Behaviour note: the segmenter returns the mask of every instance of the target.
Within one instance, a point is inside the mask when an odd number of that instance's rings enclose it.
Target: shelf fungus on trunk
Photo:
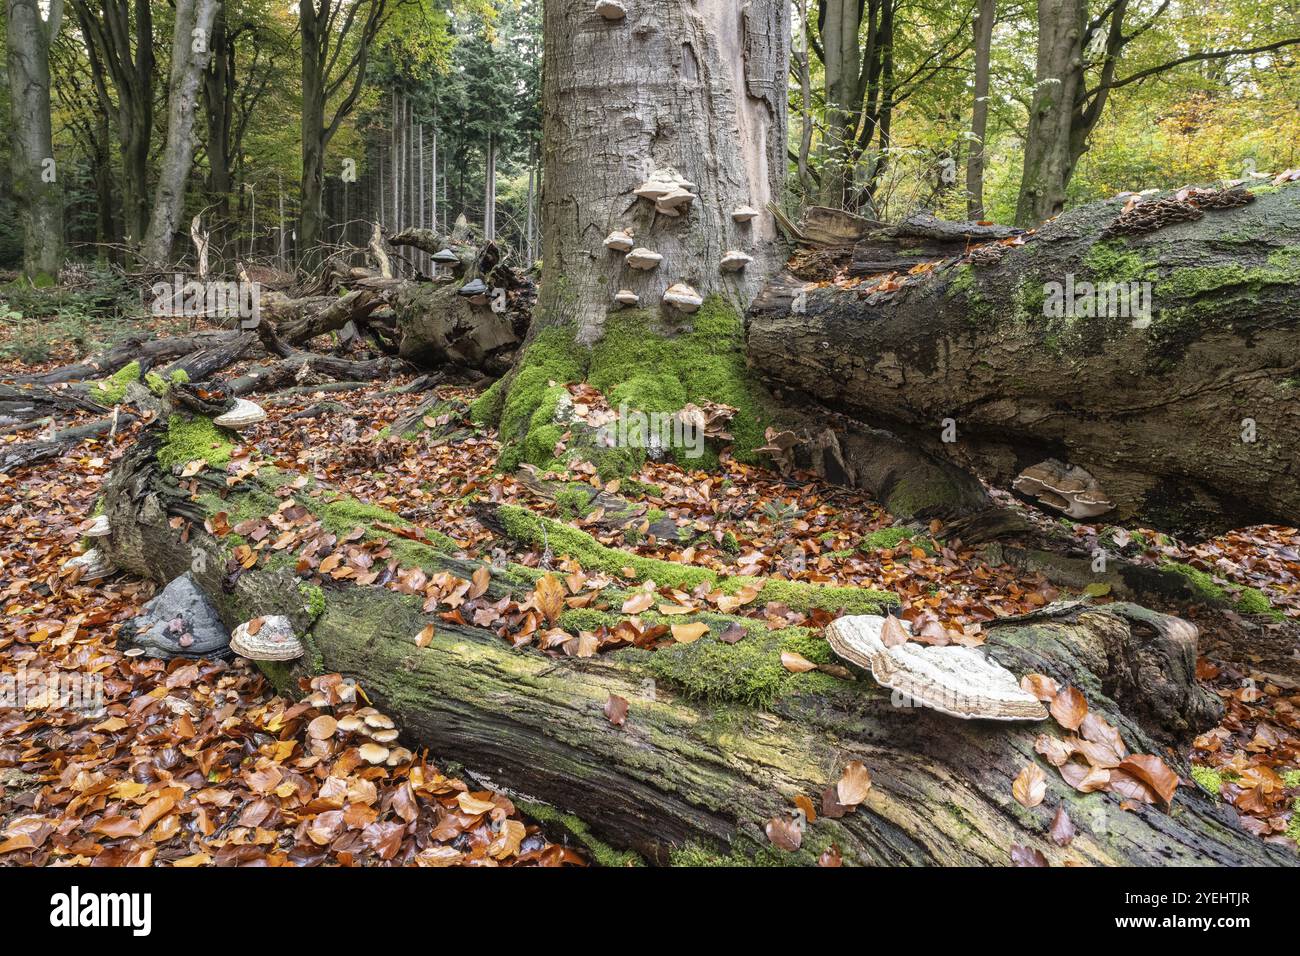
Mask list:
[[[595,12],[607,20],[612,21],[619,21],[625,19],[627,12],[625,5],[619,0],[598,0],[595,6]]]
[[[627,253],[633,249],[634,243],[632,236],[626,232],[621,230],[612,232],[604,241],[604,245],[607,249],[623,253]]]
[[[616,293],[614,297],[615,301],[621,305],[633,308],[639,306],[639,297],[634,291],[623,289]]]
[[[1078,520],[1095,517],[1111,511],[1115,505],[1107,500],[1099,483],[1089,472],[1078,466],[1068,466],[1055,459],[1048,459],[1023,471],[1014,481],[1013,488],[1045,505],[1061,512],[1071,518]]]
[[[212,420],[215,425],[232,430],[238,431],[264,421],[267,417],[266,413],[260,406],[253,402],[242,398],[237,398],[232,408]]]
[[[632,268],[647,271],[655,269],[662,262],[663,256],[647,248],[639,247],[629,252],[625,259],[626,264]]]
[[[232,652],[253,661],[285,661],[300,658],[304,653],[304,646],[295,634],[288,618],[282,615],[272,615],[254,619],[238,626],[232,633],[229,646]]]
[[[680,311],[690,314],[697,312],[703,306],[703,297],[692,287],[683,283],[679,283],[670,287],[665,293],[663,299],[664,303]]]
[[[720,263],[721,270],[725,272],[738,272],[743,270],[753,261],[752,257],[743,252],[736,250],[731,250],[725,253]]]
[[[69,559],[60,567],[64,570],[82,569],[80,581],[91,581],[106,577],[112,574],[115,570],[113,566],[98,548],[92,548],[82,554]]]
[[[909,641],[887,647],[880,634],[886,618],[875,615],[841,617],[826,628],[826,637],[833,651],[843,659],[869,670],[877,682],[902,694],[908,701],[958,718],[1015,721],[1044,720],[1049,714],[1038,699],[1020,688],[1015,675],[977,649],[958,645],[928,646]]]
[[[82,532],[84,536],[90,538],[105,537],[111,534],[111,524],[109,518],[102,514],[94,518],[93,522]]]

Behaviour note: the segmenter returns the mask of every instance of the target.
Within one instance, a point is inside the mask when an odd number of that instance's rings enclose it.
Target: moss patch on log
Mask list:
[[[124,398],[129,385],[140,380],[141,366],[139,362],[134,360],[109,376],[92,383],[89,390],[91,399],[105,406],[110,406],[120,403]]]
[[[1239,594],[1234,598],[1226,588],[1216,583],[1211,575],[1191,566],[1177,562],[1167,561],[1160,566],[1163,570],[1175,573],[1182,577],[1195,600],[1214,606],[1231,607],[1240,613],[1268,616],[1276,620],[1284,620],[1282,613],[1274,608],[1265,595],[1257,589],[1246,586],[1237,587]]]
[[[526,800],[514,800],[516,806],[529,816],[543,824],[544,828],[560,830],[587,851],[594,861],[602,867],[619,867],[644,866],[644,860],[634,850],[619,851],[595,837],[590,828],[581,818],[573,814],[565,813],[548,804]]]
[[[165,467],[183,466],[189,462],[202,459],[215,468],[229,463],[234,446],[227,434],[206,417],[181,414],[173,414],[168,421],[166,436],[157,453],[158,461]]]

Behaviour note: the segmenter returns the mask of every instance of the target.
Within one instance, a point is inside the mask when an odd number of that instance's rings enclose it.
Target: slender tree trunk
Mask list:
[[[1083,78],[1081,45],[1087,19],[1087,0],[1040,0],[1038,7],[1038,46],[1035,89],[1031,107],[1022,178],[1016,214],[1016,225],[1033,226],[1058,214],[1064,209],[1066,191],[1077,157],[1073,147],[1073,114]]]
[[[851,185],[852,158],[863,107],[862,56],[859,36],[865,8],[863,0],[824,0],[819,5],[819,24],[824,62],[826,102],[824,120],[820,202],[835,209],[842,207]],[[872,2],[871,24],[874,30],[876,4]]]
[[[685,282],[703,295],[718,293],[743,306],[753,296],[776,255],[774,226],[764,207],[778,196],[785,166],[786,94],[789,12],[784,0],[755,0],[741,7],[730,0],[674,1],[632,6],[625,20],[609,22],[595,14],[588,0],[554,0],[545,6],[543,254],[544,272],[536,326],[575,321],[581,342],[599,339],[616,290],[627,289],[639,295],[643,306],[658,309],[668,286]],[[676,219],[655,212],[655,204],[632,195],[639,185],[668,168],[694,184],[698,198]],[[629,269],[622,255],[603,248],[605,237],[619,229],[633,231],[636,244],[664,256],[655,270]],[[742,250],[755,258],[743,272],[722,273],[719,262],[728,250]],[[760,211],[758,218],[742,224],[731,215],[742,206]]]
[[[321,236],[322,225],[321,206],[324,176],[324,155],[326,143],[325,122],[325,66],[322,60],[320,29],[312,17],[303,14],[301,19],[303,33],[302,94],[301,134],[302,144],[302,165],[300,189],[300,215],[299,238],[308,258],[313,257]]]
[[[985,219],[983,194],[992,36],[996,12],[996,0],[979,0],[975,39],[974,90],[971,130],[966,176],[968,219],[978,221]]]
[[[63,0],[52,0],[48,19],[43,21],[38,0],[7,0],[7,52],[11,113],[11,170],[23,233],[24,273],[33,280],[49,281],[57,278],[63,259],[63,198],[52,142],[51,97],[49,50],[61,24]]]
[[[494,134],[489,134],[486,159],[485,176],[484,223],[484,236],[486,241],[491,242],[496,239],[496,223],[495,219],[496,205],[496,142]]]
[[[219,250],[224,246],[223,239],[229,234],[231,211],[230,199],[233,187],[232,162],[232,135],[235,87],[235,44],[229,34],[225,3],[218,7],[213,29],[212,56],[203,78],[203,93],[207,133],[206,150],[209,171],[206,186],[210,199],[215,205],[217,221],[214,233]]]
[[[176,7],[168,101],[168,127],[153,208],[142,252],[144,261],[163,267],[170,263],[174,236],[181,226],[188,182],[193,161],[195,114],[201,80],[211,57],[213,25],[219,0],[177,0]]]

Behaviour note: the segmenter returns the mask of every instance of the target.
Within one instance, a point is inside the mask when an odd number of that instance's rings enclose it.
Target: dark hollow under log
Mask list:
[[[586,659],[548,656],[530,648],[514,649],[493,632],[422,613],[420,600],[383,589],[326,584],[315,610],[289,568],[228,573],[226,546],[202,528],[214,505],[195,499],[158,466],[150,438],[126,454],[105,486],[104,508],[115,530],[103,544],[117,566],[162,582],[192,569],[229,627],[265,613],[290,615],[309,652],[293,669],[267,664],[268,673],[285,689],[309,669],[355,677],[375,704],[396,718],[408,745],[421,746],[521,798],[542,801],[585,820],[597,837],[661,863],[686,843],[746,854],[766,844],[762,825],[803,793],[816,801],[849,761],[862,760],[875,783],[856,813],[812,823],[794,862],[810,862],[833,841],[849,861],[866,863],[1006,865],[1013,843],[1039,850],[1054,864],[1295,864],[1295,856],[1245,834],[1230,811],[1190,784],[1179,788],[1169,811],[1151,805],[1125,811],[1112,793],[1078,794],[1047,766],[1047,801],[1029,810],[1011,798],[1011,781],[1033,760],[1037,734],[1061,734],[1053,725],[961,721],[924,709],[895,706],[890,693],[860,674],[857,681],[797,682],[767,707],[696,700],[668,678],[648,686],[647,651],[621,651]],[[1194,630],[1135,605],[1100,608],[1076,607],[989,627],[988,651],[1015,673],[1040,672],[1080,687],[1092,708],[1117,725],[1133,752],[1160,753],[1186,776],[1187,768],[1178,758],[1191,735],[1215,719],[1217,702],[1194,682]],[[527,594],[530,577],[512,566],[493,570],[488,599]],[[1057,805],[1065,805],[1080,833],[1066,849],[1047,838]],[[630,701],[627,724],[617,728],[603,714],[611,693]],[[467,578],[476,565],[442,554],[427,563]],[[223,476],[197,476],[205,493],[225,492]],[[413,637],[431,622],[436,633],[427,647],[418,647]],[[756,632],[737,645],[718,645],[718,653],[745,653]]]
[[[775,389],[797,389],[828,405],[958,463],[1005,487],[1024,469],[1052,457],[1091,472],[1115,507],[1105,520],[1137,520],[1157,528],[1197,534],[1266,521],[1300,524],[1300,446],[1294,439],[1300,400],[1300,187],[1284,186],[1233,209],[1207,208],[1200,219],[1133,235],[1102,238],[1124,210],[1122,198],[1080,207],[1047,224],[1021,245],[984,247],[972,262],[950,262],[892,292],[831,288],[804,290],[796,280],[774,280],[753,305],[748,320],[747,354],[758,373]],[[1085,311],[1084,282],[1131,289],[1127,306],[1108,298],[1103,316],[1055,315],[1051,296],[1074,283],[1073,312]],[[1143,288],[1151,294],[1148,322],[1139,313]],[[955,428],[955,441],[943,440],[947,419]]]

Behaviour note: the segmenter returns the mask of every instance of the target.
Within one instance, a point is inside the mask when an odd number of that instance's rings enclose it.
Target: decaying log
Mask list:
[[[100,378],[110,375],[134,361],[139,361],[143,373],[161,363],[168,362],[192,353],[228,336],[228,331],[205,331],[187,335],[153,338],[133,334],[106,351],[72,364],[38,375],[14,377],[13,382],[26,384],[49,385]]]
[[[799,389],[825,404],[1008,487],[1025,469],[1051,459],[1087,470],[1113,507],[1100,520],[1136,520],[1153,527],[1187,533],[1210,532],[1261,522],[1300,524],[1300,447],[1292,439],[1300,411],[1300,281],[1300,187],[1285,186],[1244,206],[1207,210],[1202,218],[1125,238],[1100,239],[1126,205],[1122,199],[1082,206],[1066,213],[990,264],[950,264],[906,280],[901,289],[803,288],[791,279],[773,281],[750,309],[747,347],[752,366],[772,387]],[[1084,282],[1127,291],[1126,301],[1104,290],[1106,308],[1098,317],[1084,305],[1098,302]],[[1072,311],[1059,316],[1048,298],[1073,288]],[[1141,315],[1143,293],[1150,312]]]
[[[47,438],[39,438],[32,441],[0,445],[0,474],[8,473],[16,469],[61,456],[85,439],[99,436],[124,427],[136,421],[137,415],[125,411],[57,431]]]
[[[851,863],[1007,865],[1012,843],[1040,850],[1052,863],[1294,865],[1295,855],[1262,843],[1236,826],[1233,813],[1190,785],[1179,788],[1170,811],[1152,805],[1124,811],[1113,794],[1077,794],[1048,766],[1047,800],[1029,811],[1011,796],[1011,782],[1035,756],[1036,735],[1061,733],[1051,723],[1003,724],[960,720],[898,703],[870,680],[824,681],[779,696],[767,707],[693,700],[670,679],[648,684],[647,652],[627,650],[585,659],[547,656],[531,648],[515,649],[493,632],[421,612],[421,600],[383,589],[327,583],[314,610],[289,569],[228,572],[223,543],[202,529],[208,506],[192,498],[157,466],[149,440],[124,455],[105,487],[105,509],[115,531],[105,545],[115,565],[161,582],[191,569],[228,627],[269,613],[288,615],[308,649],[298,666],[261,665],[286,690],[307,667],[356,678],[375,704],[397,720],[408,746],[428,746],[438,760],[453,760],[522,800],[544,801],[583,819],[597,837],[662,863],[673,847],[692,842],[747,854],[765,843],[764,821],[790,812],[794,796],[818,797],[853,759],[868,766],[874,784],[858,810],[839,819],[820,818],[809,827],[795,862],[810,862],[833,841]],[[1162,753],[1185,775],[1188,769],[1161,746],[1185,747],[1190,736],[1216,719],[1218,702],[1194,682],[1194,632],[1144,608],[1076,606],[988,627],[988,652],[1016,675],[1037,671],[1082,689],[1092,710],[1116,724],[1133,752]],[[527,594],[530,579],[510,568],[493,570],[488,599]],[[1050,841],[1047,830],[1058,805],[1064,805],[1080,833],[1066,849]],[[603,713],[611,693],[629,701],[627,722],[617,727]],[[468,579],[476,565],[448,555],[428,562]],[[742,653],[762,638],[757,630],[736,646],[717,643],[716,654]],[[226,490],[222,475],[196,478],[217,494]],[[414,639],[430,623],[435,636],[422,648]]]

